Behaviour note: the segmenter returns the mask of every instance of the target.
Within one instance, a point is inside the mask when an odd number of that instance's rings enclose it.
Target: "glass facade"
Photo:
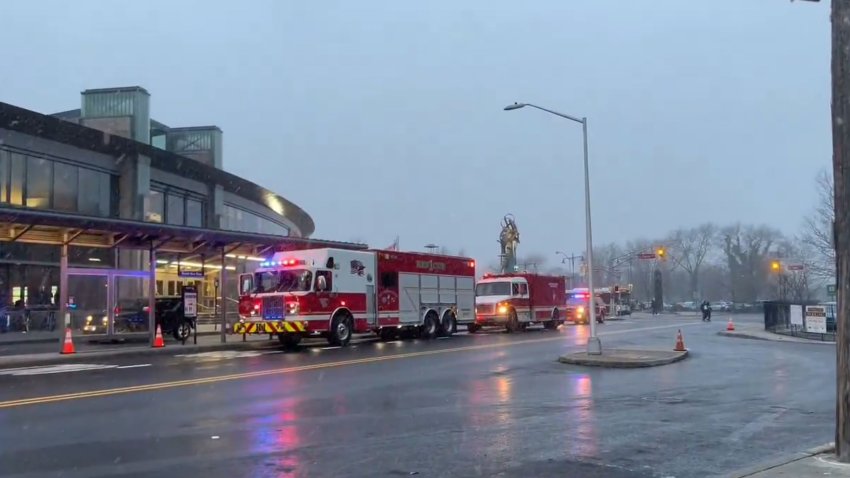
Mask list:
[[[180,189],[169,187],[158,183],[151,186],[151,192],[148,199],[148,208],[145,215],[147,222],[159,222],[176,225],[184,225],[196,227],[204,227],[205,223],[204,214],[204,201],[199,195]]]
[[[223,211],[221,228],[228,230],[285,236],[289,235],[289,229],[285,226],[264,217],[225,203]]]
[[[74,212],[87,215],[106,217],[113,215],[113,206],[117,205],[117,189],[113,185],[113,178],[111,174],[41,156],[24,154],[0,147],[0,202],[26,207]]]

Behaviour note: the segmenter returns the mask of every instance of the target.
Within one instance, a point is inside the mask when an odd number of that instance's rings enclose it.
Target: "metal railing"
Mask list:
[[[804,338],[812,340],[829,341],[835,341],[835,304],[828,304],[779,301],[766,301],[764,305],[764,322],[765,330],[778,334]],[[826,315],[826,333],[814,332],[807,326],[806,311],[807,307],[821,307],[825,309]],[[801,306],[802,312],[802,323],[792,323],[791,305]]]

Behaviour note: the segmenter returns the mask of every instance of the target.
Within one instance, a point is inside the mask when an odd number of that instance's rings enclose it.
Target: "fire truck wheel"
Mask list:
[[[468,333],[473,334],[480,330],[480,326],[479,326],[476,324],[467,324],[467,329]]]
[[[436,338],[438,330],[438,324],[439,320],[435,312],[431,311],[432,312],[427,313],[425,317],[422,325],[420,331],[420,338],[427,340],[431,340]]]
[[[333,318],[327,341],[334,346],[344,346],[348,344],[352,335],[352,320],[351,315],[343,312],[338,314]]]
[[[300,334],[284,333],[278,334],[278,339],[281,345],[286,349],[291,349],[297,347],[300,342],[302,338]]]
[[[448,337],[452,336],[455,330],[456,326],[456,322],[454,314],[450,312],[444,313],[443,319],[441,323],[440,330],[441,335]]]
[[[520,327],[517,316],[516,311],[511,310],[510,315],[505,327],[507,333],[512,333],[517,331]]]

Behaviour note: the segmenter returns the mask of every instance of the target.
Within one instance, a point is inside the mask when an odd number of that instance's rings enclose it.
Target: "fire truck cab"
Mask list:
[[[476,315],[475,322],[467,327],[472,334],[484,326],[504,326],[507,332],[515,332],[533,324],[543,324],[546,329],[555,330],[564,320],[563,311],[566,305],[564,277],[542,275],[526,273],[486,275],[476,285]]]
[[[346,345],[355,333],[375,332],[386,340],[405,331],[415,332],[424,338],[434,338],[437,334],[451,335],[459,324],[473,323],[474,319],[474,261],[468,258],[378,250],[360,251],[343,249],[323,248],[276,253],[253,273],[240,275],[240,322],[234,325],[234,333],[277,334],[283,346],[296,346],[303,337],[324,336],[331,345]]]

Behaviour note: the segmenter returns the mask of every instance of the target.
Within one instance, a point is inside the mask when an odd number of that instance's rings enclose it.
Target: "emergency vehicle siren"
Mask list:
[[[72,333],[71,328],[66,328],[63,346],[60,354],[75,354],[75,348],[72,339]]]
[[[735,327],[731,317],[730,317],[727,324],[726,330],[729,331],[734,331],[735,329]]]
[[[682,352],[687,350],[685,347],[682,333],[680,328],[677,333],[676,341],[676,345],[675,346],[674,351]]]
[[[162,348],[165,346],[164,341],[162,334],[160,325],[157,325],[155,338],[152,347],[155,348]]]

